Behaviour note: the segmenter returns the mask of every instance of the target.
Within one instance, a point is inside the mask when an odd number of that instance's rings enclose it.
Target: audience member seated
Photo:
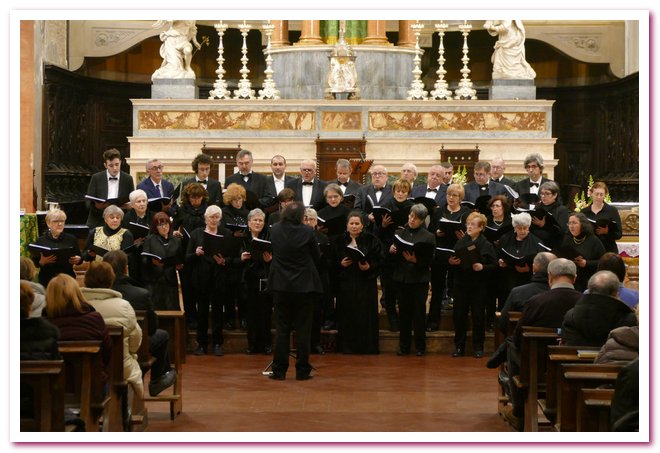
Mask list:
[[[60,329],[60,341],[72,341],[95,340],[101,341],[102,367],[94,371],[93,379],[106,383],[108,376],[106,371],[110,362],[112,350],[112,342],[103,317],[86,301],[76,280],[65,274],[59,274],[52,279],[46,289],[46,311],[48,320]]]
[[[612,432],[634,432],[639,431],[639,359],[635,359],[621,370],[617,378],[614,394],[611,404],[611,413],[610,418]]]
[[[150,354],[156,359],[151,368],[149,390],[150,396],[155,396],[175,383],[177,371],[171,367],[168,347],[169,335],[167,331],[158,328],[158,319],[147,289],[141,287],[130,277],[126,274],[128,258],[123,251],[112,251],[105,254],[103,260],[111,265],[115,275],[115,279],[112,289],[121,293],[123,299],[129,302],[135,311],[145,311],[148,323],[149,349]]]
[[[609,332],[617,327],[638,325],[633,310],[617,298],[619,287],[619,281],[615,274],[609,271],[599,271],[590,278],[588,284],[588,293],[583,295],[573,308],[566,314],[562,327],[562,344],[573,346],[601,346],[606,342]]]
[[[34,299],[31,305],[30,313],[30,317],[40,317],[45,306],[45,288],[40,284],[33,281],[36,270],[35,266],[32,260],[26,257],[20,257],[20,278],[22,283],[24,282],[30,286],[33,292]]]
[[[601,349],[594,363],[621,363],[626,364],[639,357],[639,325],[634,326],[623,326],[612,330],[609,334],[607,340]],[[638,309],[634,309],[635,315],[638,321]]]
[[[61,359],[58,349],[57,341],[59,337],[59,329],[42,317],[30,317],[31,305],[33,304],[34,294],[32,289],[28,282],[21,281],[20,286],[20,340],[21,360],[56,360]],[[21,383],[20,390],[20,409],[21,417],[28,417],[33,416],[33,395],[32,388],[28,385]]]
[[[124,327],[124,378],[131,384],[136,398],[143,399],[143,386],[141,370],[137,358],[137,354],[142,338],[142,332],[137,322],[134,310],[128,302],[121,297],[121,293],[110,289],[114,283],[115,275],[110,264],[106,262],[92,262],[85,275],[85,288],[82,288],[82,293],[92,306],[102,315],[106,325]]]
[[[631,308],[637,308],[639,301],[639,291],[624,287],[624,283],[626,275],[626,266],[622,257],[615,253],[607,252],[600,259],[597,266],[597,271],[606,270],[612,271],[616,275],[620,282],[618,298]]]
[[[523,308],[521,317],[518,322],[513,336],[506,339],[509,379],[509,388],[511,400],[511,409],[507,409],[504,415],[515,430],[522,430],[524,417],[524,406],[526,394],[526,389],[519,389],[513,382],[513,376],[520,374],[520,350],[523,326],[531,326],[553,328],[559,328],[566,312],[573,307],[582,294],[573,288],[577,273],[576,265],[570,260],[559,258],[548,263],[548,278],[551,289],[535,296],[528,301]]]

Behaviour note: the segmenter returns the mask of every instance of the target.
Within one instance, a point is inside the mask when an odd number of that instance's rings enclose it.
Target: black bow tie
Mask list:
[[[530,182],[530,188],[533,187],[539,187],[539,183],[536,183]]]
[[[207,184],[207,180],[198,180],[197,182],[201,184]]]
[[[337,184],[341,186],[345,186],[348,184],[346,183],[342,183],[338,181],[337,180]]]
[[[118,177],[110,177],[107,179],[112,180],[116,180],[114,181],[118,180]]]
[[[302,185],[313,185],[313,182],[311,181],[304,181],[303,180]]]
[[[435,188],[427,188],[427,192],[433,192],[437,193],[437,190],[439,189]]]

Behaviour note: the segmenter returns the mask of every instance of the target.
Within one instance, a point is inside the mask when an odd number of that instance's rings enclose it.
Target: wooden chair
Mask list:
[[[557,431],[576,431],[577,427],[577,410],[578,392],[582,389],[592,389],[604,384],[615,384],[618,374],[622,367],[620,364],[588,364],[570,363],[560,365],[560,378],[558,388],[558,397],[557,418],[555,426]]]
[[[128,414],[128,383],[124,378],[124,368],[123,343],[124,331],[122,326],[107,326],[112,343],[112,355],[109,374],[109,394],[111,399],[109,404],[108,417],[108,430],[113,432],[122,431],[129,431],[130,421],[127,416]]]
[[[593,363],[594,358],[588,357],[582,357],[578,356],[578,350],[600,351],[598,347],[576,346],[552,345],[547,347],[548,353],[546,357],[546,393],[544,399],[539,399],[539,405],[545,416],[553,425],[556,421],[557,407],[557,397],[560,369],[560,364],[565,363]]]
[[[523,326],[522,338],[520,352],[520,374],[512,379],[515,385],[526,392],[525,406],[524,431],[538,432],[538,403],[539,395],[545,395],[546,359],[547,347],[557,343],[558,338],[556,329],[539,327]]]
[[[587,389],[583,388],[579,390],[579,394],[577,402],[576,415],[577,422],[576,427],[576,431],[581,432],[606,432],[610,431],[610,422],[611,404],[614,393],[614,389]]]
[[[159,323],[159,328],[166,330],[169,334],[169,340],[168,345],[171,364],[177,370],[177,379],[174,385],[172,394],[160,395],[153,397],[145,395],[144,402],[165,402],[169,403],[170,409],[170,419],[173,420],[176,416],[182,412],[183,400],[182,394],[183,368],[183,363],[185,363],[186,349],[186,325],[183,311],[156,311]]]
[[[59,351],[64,360],[67,377],[67,384],[71,384],[71,387],[65,387],[65,407],[79,408],[79,416],[84,421],[86,431],[90,432],[99,431],[99,420],[102,415],[106,415],[110,399],[105,393],[104,389],[105,383],[94,378],[94,371],[102,367],[101,346],[101,341],[58,341]]]
[[[32,417],[27,417],[22,414],[20,422],[20,431],[38,431],[43,432],[64,431],[64,360],[45,360],[43,361],[21,361],[21,386],[28,385],[32,390]]]
[[[509,317],[507,327],[507,331],[506,335],[499,329],[495,327],[494,344],[494,351],[497,351],[500,345],[505,342],[507,336],[512,335],[519,320],[523,312],[519,312],[513,311],[508,313]],[[509,402],[509,398],[504,388],[498,383],[498,391],[497,402],[498,414],[503,416],[505,408]],[[500,372],[508,375],[506,360],[498,369],[498,376]],[[497,326],[501,314],[499,311],[496,315],[496,320],[495,325]]]

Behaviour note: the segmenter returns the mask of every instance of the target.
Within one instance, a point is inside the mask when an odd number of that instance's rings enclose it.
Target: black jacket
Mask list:
[[[57,360],[61,358],[58,348],[57,342],[60,336],[59,329],[45,318],[39,317],[35,318],[25,318],[20,320],[20,356],[21,360]]]
[[[316,264],[320,261],[320,252],[314,230],[303,224],[294,224],[288,221],[281,221],[271,227],[270,235],[273,251],[273,257],[269,272],[269,288],[274,291],[301,293],[322,293],[323,288]]]
[[[142,287],[134,280],[130,277],[122,274],[117,276],[112,289],[121,293],[124,300],[127,300],[136,311],[141,310],[146,311],[148,319],[149,332],[147,332],[147,336],[152,336],[158,327],[158,319],[153,306],[148,290]]]
[[[610,331],[617,327],[638,325],[633,310],[619,299],[599,294],[583,294],[574,307],[566,313],[562,327],[562,343],[571,346],[596,346],[600,347],[605,344]]]
[[[506,334],[508,329],[509,312],[513,311],[517,312],[521,312],[526,302],[534,296],[550,289],[548,282],[548,276],[546,272],[535,272],[532,276],[530,283],[515,287],[511,291],[502,309],[498,323],[498,327],[502,332]]]

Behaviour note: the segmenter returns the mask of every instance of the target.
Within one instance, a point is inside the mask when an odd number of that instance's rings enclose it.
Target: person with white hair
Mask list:
[[[211,255],[204,250],[204,237],[206,233],[228,237],[232,236],[231,230],[221,227],[222,211],[216,204],[207,207],[204,215],[205,225],[192,231],[187,245],[185,266],[191,266],[192,285],[197,303],[198,320],[197,327],[197,347],[194,351],[194,355],[206,355],[209,346],[208,327],[209,306],[211,309],[213,354],[217,356],[223,356],[222,346],[224,341],[222,329],[223,323],[222,303],[225,293],[226,268],[228,259],[220,254]]]
[[[153,212],[148,209],[148,198],[146,192],[141,189],[136,189],[129,194],[129,202],[132,208],[124,216],[122,223],[122,227],[130,230],[134,237],[134,252],[128,255],[128,260],[129,272],[132,278],[142,285],[144,284],[142,277],[141,254],[144,241],[151,227]]]
[[[498,264],[500,268],[506,270],[502,276],[506,280],[506,289],[502,296],[505,300],[512,288],[518,286],[529,283],[533,272],[532,263],[537,253],[548,250],[539,238],[529,231],[532,221],[531,217],[528,213],[524,212],[519,214],[513,214],[511,218],[514,231],[503,235],[499,242],[498,253]]]

